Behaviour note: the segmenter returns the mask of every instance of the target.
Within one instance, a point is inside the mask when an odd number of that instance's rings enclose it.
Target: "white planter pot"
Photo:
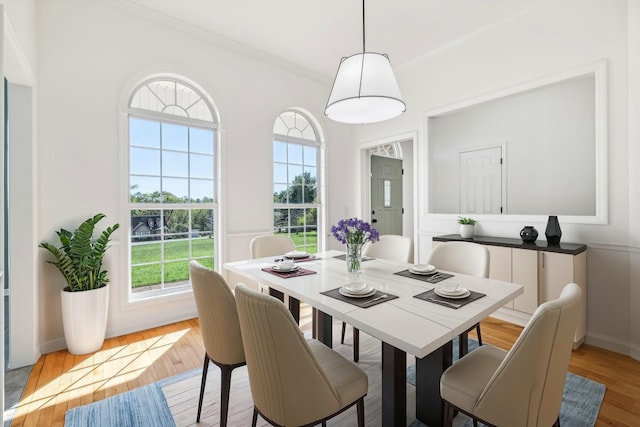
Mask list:
[[[95,352],[101,348],[105,337],[108,312],[109,289],[107,285],[97,289],[79,292],[61,291],[61,304],[64,332],[67,348],[70,353],[80,355]]]
[[[462,238],[472,238],[474,233],[474,225],[472,224],[461,224],[460,227],[460,234]]]

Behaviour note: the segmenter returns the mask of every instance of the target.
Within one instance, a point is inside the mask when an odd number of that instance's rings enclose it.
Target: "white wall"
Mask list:
[[[407,112],[396,119],[373,126],[358,129],[357,140],[363,141],[404,132],[408,129],[424,130],[424,113],[486,94],[597,62],[606,58],[608,66],[608,151],[609,225],[594,225],[561,223],[564,241],[588,244],[588,331],[586,341],[625,353],[640,349],[639,332],[640,324],[631,317],[640,305],[637,274],[630,280],[630,252],[636,260],[638,251],[637,239],[629,243],[630,219],[640,217],[639,204],[629,205],[630,194],[637,198],[637,181],[630,187],[629,175],[628,110],[628,24],[637,36],[638,19],[628,22],[627,2],[623,0],[564,0],[544,2],[530,12],[477,34],[399,70],[397,77],[407,105]],[[428,255],[432,235],[457,233],[456,215],[441,221],[427,215],[424,204],[418,204],[419,259],[424,261]],[[488,221],[480,217],[476,229],[477,234],[517,238],[522,225],[533,225],[540,230],[544,230],[545,222],[525,224],[507,219]],[[428,195],[423,187],[418,193],[423,199]],[[639,78],[637,74],[630,76],[636,86]],[[422,174],[426,173],[426,165],[422,165]],[[638,143],[636,130],[634,144]],[[636,147],[634,161],[638,160]]]
[[[195,308],[190,294],[180,298],[158,299],[151,304],[126,305],[126,264],[124,232],[129,221],[124,208],[126,197],[126,170],[119,159],[128,142],[121,137],[119,111],[132,85],[149,74],[161,72],[178,74],[196,82],[208,92],[219,110],[223,159],[221,204],[223,217],[224,261],[249,257],[248,242],[253,235],[272,232],[272,129],[275,118],[286,108],[299,107],[308,111],[320,121],[327,145],[326,178],[327,191],[340,188],[330,202],[328,224],[334,223],[355,205],[353,158],[357,152],[352,143],[351,127],[332,123],[324,119],[323,111],[331,81],[312,80],[296,72],[290,72],[270,62],[258,61],[156,18],[150,19],[120,2],[90,2],[79,0],[57,0],[38,3],[38,72],[40,101],[38,158],[39,162],[39,240],[53,241],[58,227],[73,227],[90,215],[99,212],[106,213],[105,224],[117,222],[124,226],[116,234],[106,260],[112,285],[107,335],[112,336],[195,316]],[[44,253],[39,253],[40,281],[40,341],[44,352],[64,346],[58,295],[64,282],[55,268],[44,264]]]
[[[629,118],[635,118],[628,121],[629,169],[629,182],[634,184],[629,187],[629,217],[636,219],[640,216],[640,192],[637,187],[640,180],[640,141],[640,95],[640,45],[640,0],[633,0],[629,2],[628,17],[628,60],[629,64],[628,73],[630,77],[628,86],[629,102]],[[640,221],[630,221],[630,288],[629,309],[631,314],[630,319],[631,331],[631,342],[635,344],[630,353],[635,358],[640,360],[640,311],[638,307],[640,303]]]

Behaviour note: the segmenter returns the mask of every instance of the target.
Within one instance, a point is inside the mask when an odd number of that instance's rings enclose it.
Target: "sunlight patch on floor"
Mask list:
[[[23,398],[18,404],[16,410],[22,415],[49,407],[66,401],[77,400],[82,400],[83,396],[90,395],[96,392],[108,390],[113,388],[116,392],[127,391],[126,383],[133,381],[157,361],[177,342],[191,330],[183,330],[149,338],[129,344],[106,349],[98,351],[76,365],[69,368],[56,378],[41,387],[34,393]]]

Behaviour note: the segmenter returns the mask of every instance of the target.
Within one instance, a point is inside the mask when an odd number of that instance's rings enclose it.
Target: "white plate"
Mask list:
[[[452,294],[441,292],[439,288],[435,288],[434,291],[437,295],[445,298],[454,299],[459,299],[468,297],[470,295],[470,291],[467,291],[469,290],[463,288],[459,288],[458,291],[463,290],[463,292],[461,293]]]
[[[272,268],[274,271],[283,272],[289,272],[297,270],[299,267],[298,265],[294,265],[291,267],[287,267],[279,265],[275,264],[277,265],[273,265]]]
[[[409,268],[413,271],[411,272],[416,272],[417,274],[422,273],[430,273],[435,272],[436,268],[435,266],[428,264],[416,264]]]
[[[413,268],[409,268],[410,273],[420,275],[432,275],[437,273],[437,270],[427,271],[429,272],[419,271],[413,270]]]
[[[304,258],[309,256],[309,254],[307,252],[303,251],[291,251],[284,254],[286,257],[293,258]]]
[[[436,286],[436,288],[440,293],[454,296],[463,294],[468,292],[467,288],[452,286],[448,286],[438,285],[440,286]]]
[[[343,289],[347,292],[353,294],[360,294],[365,293],[370,291],[370,286],[363,282],[353,282],[343,286]]]
[[[350,293],[343,288],[345,287],[341,287],[340,289],[339,287],[339,293],[344,296],[348,297],[357,298],[363,298],[371,296],[375,294],[377,290],[373,287],[369,289],[366,293],[354,294]]]

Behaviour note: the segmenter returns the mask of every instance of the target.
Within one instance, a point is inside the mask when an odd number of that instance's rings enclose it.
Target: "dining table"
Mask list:
[[[316,338],[332,348],[333,317],[381,341],[382,389],[382,426],[407,425],[407,355],[415,356],[416,419],[431,427],[442,426],[444,418],[444,406],[440,396],[440,376],[453,362],[452,340],[524,292],[520,284],[438,270],[439,276],[412,273],[413,264],[381,259],[367,259],[362,262],[360,273],[348,273],[343,251],[331,250],[295,259],[296,270],[289,272],[278,271],[275,266],[281,257],[270,257],[224,263],[225,269],[239,276],[268,286],[271,293],[281,299],[284,294],[288,295],[289,307],[295,319],[299,319],[299,302],[303,301],[314,308]],[[372,291],[365,297],[357,298],[344,292],[343,285],[366,284]],[[467,289],[470,295],[464,298],[443,298],[433,291],[446,288],[451,289]]]

